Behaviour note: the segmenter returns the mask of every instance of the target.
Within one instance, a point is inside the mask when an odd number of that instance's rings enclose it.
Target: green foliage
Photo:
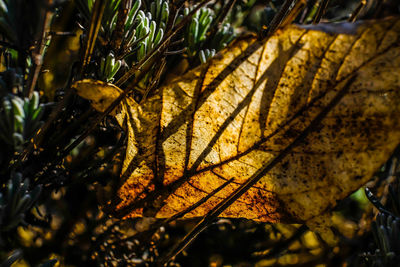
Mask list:
[[[217,51],[219,51],[224,48],[234,39],[236,35],[235,35],[233,27],[228,23],[224,24],[223,24],[219,31],[216,34],[212,39],[211,47],[215,49]]]
[[[41,119],[43,114],[43,107],[39,103],[39,92],[34,92],[31,98],[25,98],[23,99],[15,95],[10,94],[4,97],[0,105],[0,139],[5,143],[17,150],[21,150],[23,144],[27,142],[39,128],[42,123]]]
[[[208,8],[203,8],[196,12],[191,21],[188,27],[186,32],[186,36],[188,51],[188,56],[194,56],[197,52],[201,45],[206,39],[206,33],[210,26],[214,18],[214,14],[212,10]],[[189,15],[189,10],[188,8],[184,10],[184,15]]]
[[[100,72],[98,75],[101,81],[102,80],[107,82],[111,82],[115,79],[113,78],[121,66],[121,60],[116,60],[114,55],[112,51],[106,56],[108,57],[104,58],[101,58],[100,66],[99,70]]]
[[[213,11],[209,8],[202,8],[196,12],[186,30],[185,36],[185,40],[187,48],[187,53],[189,57],[193,57],[198,55],[201,62],[204,63],[209,58],[214,56],[217,51],[219,51],[225,47],[235,38],[234,28],[228,23],[223,24],[221,28],[212,36],[207,35],[209,32],[210,27],[215,21],[216,17]],[[185,7],[184,14],[185,17],[189,13],[190,9]],[[207,40],[211,40],[211,42],[207,42]]]
[[[8,231],[16,227],[21,224],[27,224],[24,220],[25,215],[32,207],[38,199],[42,190],[42,186],[38,185],[31,189],[29,179],[22,180],[22,174],[18,173],[14,173],[8,181],[7,186],[0,193],[0,221],[1,231],[4,232]]]
[[[152,13],[145,14],[141,9],[138,13],[138,25],[136,28],[136,39],[141,40],[138,44],[138,50],[136,58],[138,62],[143,59],[153,48],[159,44],[162,38],[164,33],[164,29],[167,21],[165,19],[168,19],[168,15],[164,16],[165,15],[159,16],[164,18],[164,19],[161,23],[157,25],[156,21],[152,20]]]
[[[150,8],[150,13],[152,14],[153,18],[153,19],[159,27],[165,31],[166,26],[168,22],[169,16],[169,6],[168,1],[164,0],[157,0],[155,1],[151,1]]]
[[[204,50],[200,50],[199,52],[199,56],[201,63],[205,63],[208,59],[213,57],[215,55],[216,51],[215,49],[210,49],[212,50],[206,49]]]

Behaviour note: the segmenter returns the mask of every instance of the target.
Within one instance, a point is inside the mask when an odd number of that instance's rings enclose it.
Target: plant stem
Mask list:
[[[313,21],[313,24],[318,24],[320,21],[325,12],[326,9],[329,3],[329,0],[322,0],[320,4],[319,3],[319,7],[316,15]]]
[[[123,39],[125,22],[128,15],[128,12],[131,5],[131,0],[121,0],[118,11],[118,15],[116,25],[111,37],[111,46],[113,50],[117,54],[118,50],[120,50],[120,47]]]
[[[261,33],[261,38],[264,38],[272,35],[279,26],[285,17],[289,10],[291,5],[297,0],[286,0],[282,6],[277,14],[275,15],[267,29]]]
[[[45,6],[42,10],[42,14],[41,18],[43,19],[43,23],[41,24],[41,28],[37,35],[36,39],[39,42],[35,44],[35,48],[32,53],[32,59],[33,63],[31,71],[30,69],[28,80],[26,85],[24,88],[24,95],[27,97],[31,97],[37,82],[43,62],[44,52],[46,45],[47,41],[51,39],[51,35],[48,35],[53,15],[53,13],[51,10],[51,5],[53,4],[53,0],[46,0]]]
[[[367,1],[365,0],[361,0],[359,4],[351,15],[348,20],[350,22],[355,22],[358,16],[366,5],[367,3]]]
[[[101,23],[105,8],[107,1],[103,0],[96,0],[93,9],[90,24],[88,35],[87,35],[85,47],[84,54],[82,62],[82,66],[80,72],[80,73],[81,78],[86,67],[89,63],[91,58],[99,30],[101,26]]]

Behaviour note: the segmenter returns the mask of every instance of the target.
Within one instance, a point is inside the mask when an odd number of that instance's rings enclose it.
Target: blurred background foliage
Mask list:
[[[398,14],[400,6],[396,0],[316,0],[300,1],[218,0],[202,2],[177,0],[0,0],[0,266],[151,266],[188,232],[197,220],[174,221],[167,223],[146,218],[139,218],[122,221],[114,219],[99,207],[115,194],[125,143],[125,134],[111,118],[98,116],[86,101],[76,96],[70,88],[73,81],[85,78],[91,78],[114,83],[122,88],[133,88],[131,94],[138,102],[143,101],[164,80],[205,62],[238,37],[248,34],[263,36],[273,31],[279,24],[291,22],[305,24],[377,18]],[[333,214],[334,230],[340,240],[337,246],[329,247],[317,234],[310,231],[303,225],[264,224],[246,220],[218,220],[201,233],[192,245],[171,262],[169,266],[398,266],[400,254],[400,180],[399,153],[398,149],[389,161],[381,168],[367,185],[366,194],[361,188],[339,204]]]

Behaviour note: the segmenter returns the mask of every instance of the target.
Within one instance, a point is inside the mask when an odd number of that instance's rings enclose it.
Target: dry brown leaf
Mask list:
[[[336,203],[364,184],[388,158],[400,141],[400,41],[400,21],[397,17],[379,21],[333,25],[319,28],[330,32],[293,26],[280,30],[265,42],[252,39],[239,40],[207,63],[162,87],[141,106],[129,98],[124,100],[114,115],[122,127],[127,129],[129,139],[121,176],[122,183],[117,198],[110,202],[118,217],[149,216],[161,218],[169,217],[188,208],[213,193],[207,201],[184,216],[189,217],[203,216],[275,157],[308,127],[310,123],[339,92],[347,88],[348,92],[320,123],[317,130],[312,132],[251,188],[221,214],[222,217],[243,218],[266,222],[304,222],[332,208]],[[74,85],[79,95],[92,101],[94,107],[102,112],[122,91],[113,85],[84,79]]]

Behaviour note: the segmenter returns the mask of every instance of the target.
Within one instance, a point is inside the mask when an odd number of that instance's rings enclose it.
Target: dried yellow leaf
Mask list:
[[[317,130],[311,132],[252,187],[222,213],[221,217],[244,218],[266,222],[305,222],[334,207],[336,203],[364,184],[388,158],[400,141],[400,21],[397,17],[378,21],[336,25],[312,27],[291,26],[279,31],[266,41],[251,39],[239,40],[208,62],[160,88],[140,106],[128,97],[114,113],[120,125],[126,129],[129,139],[121,176],[122,184],[117,197],[111,201],[117,215],[123,217],[137,216],[170,217],[203,200],[202,204],[189,212],[184,217],[203,216],[277,156],[296,139],[338,94],[345,89],[349,90],[320,122]],[[121,93],[120,89],[110,84],[83,79],[74,85],[79,95],[92,101],[95,108],[102,111]]]

